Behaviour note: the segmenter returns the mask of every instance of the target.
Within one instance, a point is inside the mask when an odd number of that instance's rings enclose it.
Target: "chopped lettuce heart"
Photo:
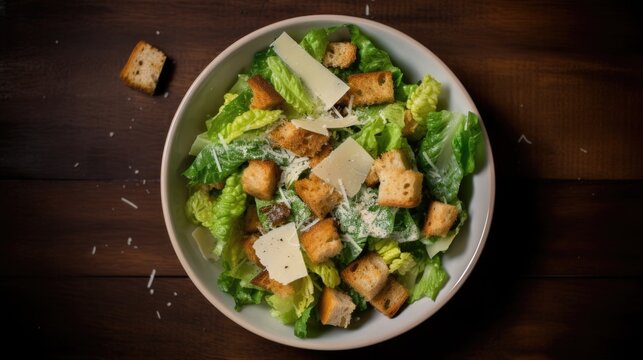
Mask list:
[[[411,112],[414,119],[420,123],[424,128],[427,114],[436,110],[438,99],[441,89],[441,84],[429,75],[425,75],[425,76],[420,84],[407,99],[406,106]]]
[[[284,297],[274,294],[266,297],[266,301],[271,308],[271,315],[286,324],[293,324],[314,301],[314,289],[313,282],[309,275],[290,283],[294,286],[295,290],[294,294],[290,296]]]
[[[339,273],[336,268],[332,260],[328,260],[322,263],[318,264],[313,263],[305,253],[303,253],[304,260],[306,264],[307,269],[311,272],[315,273],[320,277],[322,281],[325,286],[330,288],[334,288],[339,285],[340,281]]]
[[[369,249],[378,253],[389,267],[389,273],[396,273],[403,275],[414,267],[416,263],[412,255],[407,252],[401,252],[399,244],[397,241],[390,239],[380,239],[369,243]]]
[[[216,201],[205,188],[200,188],[192,194],[188,199],[185,210],[188,217],[193,223],[207,227],[211,227],[214,216],[213,212],[216,202]]]
[[[419,164],[425,175],[425,182],[431,195],[435,198],[443,202],[452,204],[456,201],[461,181],[464,176],[473,172],[475,167],[475,153],[481,136],[481,132],[477,116],[470,112],[466,115],[444,111],[429,113],[427,124],[427,134],[420,146],[418,158]]]
[[[276,122],[280,118],[282,111],[280,110],[271,110],[251,109],[238,116],[230,123],[225,126],[218,135],[222,137],[224,141],[228,143],[242,135],[247,131],[259,129]]]
[[[246,208],[246,194],[243,190],[240,173],[236,173],[227,178],[225,185],[212,211],[212,222],[209,228],[211,232],[217,241],[214,252],[217,257],[221,255],[224,247],[230,239],[231,234],[236,221],[243,215]]]

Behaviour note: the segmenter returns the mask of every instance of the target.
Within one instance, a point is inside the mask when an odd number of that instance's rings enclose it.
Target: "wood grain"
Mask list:
[[[194,358],[217,359],[261,359],[288,358],[326,359],[331,353],[296,349],[273,343],[248,332],[225,317],[201,296],[187,278],[159,278],[154,281],[154,294],[150,295],[146,286],[147,278],[79,278],[34,280],[17,278],[0,280],[2,287],[15,289],[12,297],[2,297],[1,304],[12,309],[8,316],[8,325],[16,331],[9,333],[10,339],[16,337],[30,338],[31,347],[19,349],[24,353],[52,358],[82,358],[107,359],[118,358],[159,359]],[[407,333],[381,344],[357,350],[332,353],[333,358],[352,359],[356,357],[397,356],[401,349],[417,348],[419,344],[427,344],[425,350],[437,358],[535,358],[580,357],[595,358],[624,356],[642,340],[641,333],[627,330],[642,320],[637,297],[640,279],[534,279],[523,281],[507,278],[473,276],[452,300],[433,317]],[[18,344],[9,342],[9,350]]]

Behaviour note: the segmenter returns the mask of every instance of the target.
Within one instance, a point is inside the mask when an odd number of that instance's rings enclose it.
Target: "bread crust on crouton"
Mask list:
[[[287,149],[300,156],[314,157],[329,140],[329,136],[319,134],[297,127],[289,121],[287,121],[278,126],[269,133],[268,137],[273,144],[279,147]]]
[[[343,245],[336,227],[334,220],[330,218],[327,218],[318,222],[305,232],[301,234],[300,239],[301,244],[312,262],[318,264],[323,262],[337,255],[341,252]]]
[[[389,103],[394,101],[394,87],[391,71],[376,71],[378,72],[361,73],[349,75],[348,80],[349,90],[339,101],[340,104],[347,105],[353,97],[352,106],[365,106],[379,104]]]
[[[328,184],[316,176],[312,175],[307,178],[295,181],[294,186],[297,194],[308,206],[311,210],[318,218],[322,219],[343,200],[341,196],[334,187]]]
[[[422,231],[425,236],[446,236],[451,228],[458,218],[459,212],[456,206],[433,200],[430,205]]]
[[[317,154],[310,158],[309,163],[310,167],[313,168],[316,166],[327,157],[328,157],[333,150],[332,145],[328,143],[326,143]]]
[[[388,267],[382,258],[377,253],[369,252],[349,264],[341,273],[341,278],[350,286],[368,301],[374,298],[384,287],[388,278],[389,272]]]
[[[322,62],[324,66],[329,67],[335,67],[344,69],[350,67],[357,58],[357,46],[350,42],[330,42],[327,46]]]
[[[253,93],[253,97],[249,108],[267,110],[277,108],[283,103],[284,99],[274,88],[269,82],[259,75],[255,75],[250,77],[247,82]]]
[[[123,81],[130,87],[144,92],[150,95],[154,95],[157,85],[167,57],[163,52],[150,44],[141,40],[136,44],[129,57],[127,62],[121,71],[119,77]]]
[[[256,252],[252,245],[259,239],[259,235],[255,234],[252,234],[245,237],[241,240],[243,247],[245,253],[248,260],[252,262],[260,267],[263,267],[258,256],[257,257]]]
[[[258,217],[256,206],[255,204],[250,204],[248,207],[244,216],[244,231],[247,233],[256,233],[261,231],[261,225],[260,221]]]
[[[384,287],[370,302],[374,308],[385,315],[390,318],[394,317],[399,310],[405,303],[409,296],[407,289],[392,277],[389,277]]]
[[[267,160],[250,160],[242,175],[242,184],[244,192],[262,200],[270,200],[273,196],[278,184],[281,170],[273,161]]]
[[[416,207],[420,204],[422,197],[422,188],[423,174],[419,172],[411,170],[384,170],[377,172],[380,179],[380,184],[378,196],[378,204],[384,206],[389,206],[401,208],[412,208]]]
[[[350,296],[338,290],[326,287],[325,287],[320,298],[319,311],[322,324],[327,325],[331,325],[345,328],[350,324],[352,312],[355,310],[356,306],[353,302]]]
[[[275,280],[270,278],[268,271],[265,269],[252,279],[251,282],[255,286],[263,288],[281,297],[287,297],[293,295],[295,291],[294,287],[291,282],[291,284],[283,284]]]

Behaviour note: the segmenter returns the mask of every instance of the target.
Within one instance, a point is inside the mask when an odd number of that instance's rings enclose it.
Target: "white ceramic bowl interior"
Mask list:
[[[171,242],[184,269],[203,295],[221,312],[247,330],[276,342],[302,348],[329,350],[350,349],[374,344],[404,333],[427,319],[445,304],[458,290],[469,275],[482,250],[490,227],[495,195],[495,179],[492,153],[486,131],[483,124],[484,139],[481,145],[476,173],[463,182],[463,194],[469,213],[468,222],[444,258],[444,265],[451,277],[434,302],[425,298],[405,308],[392,320],[374,311],[368,312],[348,329],[331,328],[316,338],[301,339],[294,336],[292,327],[283,325],[271,316],[266,305],[245,307],[239,312],[235,311],[233,299],[217,288],[217,278],[221,270],[219,266],[203,259],[191,238],[194,227],[185,217],[184,206],[187,196],[186,181],[181,175],[193,158],[187,154],[195,136],[204,131],[204,122],[207,117],[216,113],[225,92],[235,81],[237,75],[248,68],[255,52],[265,48],[284,30],[297,40],[312,28],[351,23],[356,25],[378,45],[389,53],[394,63],[401,67],[408,81],[418,81],[428,72],[444,85],[439,107],[454,111],[479,113],[461,83],[442,61],[420,43],[394,29],[376,22],[360,18],[331,15],[314,15],[285,20],[262,28],[238,40],[219,55],[203,70],[186,93],[171,124],[164,149],[161,173],[161,191],[163,212]]]

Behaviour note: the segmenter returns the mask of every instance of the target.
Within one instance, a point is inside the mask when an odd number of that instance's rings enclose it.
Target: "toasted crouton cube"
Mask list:
[[[283,284],[275,280],[270,278],[268,271],[264,269],[263,271],[259,273],[256,277],[251,280],[251,283],[256,286],[263,288],[281,297],[287,297],[293,295],[295,291],[293,283],[287,284]]]
[[[341,252],[343,245],[333,219],[327,218],[320,221],[314,225],[308,230],[301,235],[300,240],[301,244],[312,262],[318,264],[323,262],[337,255]]]
[[[423,229],[423,234],[426,236],[446,236],[448,232],[457,219],[459,214],[458,209],[456,206],[436,201],[431,201]]]
[[[163,52],[144,41],[139,41],[135,46],[130,55],[126,64],[122,69],[120,73],[120,78],[129,86],[135,89],[140,90],[150,95],[154,95],[160,76],[166,61],[167,57]]]
[[[257,212],[256,205],[250,204],[247,209],[244,218],[244,231],[248,233],[255,233],[261,231],[261,224]]]
[[[285,122],[271,131],[268,135],[269,139],[277,146],[287,149],[300,156],[314,157],[328,141],[329,137],[319,134],[297,127],[290,122]]]
[[[272,198],[277,187],[280,176],[280,168],[273,162],[269,160],[250,160],[248,166],[244,170],[242,176],[242,184],[244,192],[260,199],[265,200],[269,200]]]
[[[390,277],[384,287],[370,302],[373,306],[377,310],[390,318],[394,317],[404,303],[405,303],[409,296],[408,290],[392,277]]]
[[[410,163],[405,153],[400,149],[394,149],[381,154],[379,158],[374,161],[365,181],[367,186],[372,187],[376,185],[380,180],[380,173],[383,173],[387,170],[404,170],[410,168]]]
[[[340,103],[346,105],[350,102],[350,98],[353,98],[352,106],[365,106],[377,104],[389,103],[394,101],[394,89],[392,75],[391,71],[377,71],[379,72],[361,73],[349,75],[348,79],[349,91],[340,99]]]
[[[306,203],[311,210],[318,218],[322,219],[341,202],[342,198],[340,194],[332,186],[315,176],[309,176],[311,177],[298,180],[294,183],[295,191],[300,198]]]
[[[379,178],[377,174],[376,168],[374,163],[369,170],[369,172],[365,180],[365,185],[369,187],[373,187],[377,185],[379,182]]]
[[[329,156],[333,149],[331,145],[327,142],[316,155],[310,158],[309,163],[310,167],[313,168],[319,164],[324,159]]]
[[[319,308],[321,322],[325,325],[331,325],[345,328],[350,324],[352,312],[355,310],[356,306],[353,302],[350,296],[338,290],[326,287],[322,292]]]
[[[329,67],[335,67],[344,69],[350,67],[357,58],[357,46],[350,42],[330,42],[327,47],[322,62],[324,66]]]
[[[347,266],[341,273],[341,278],[350,286],[368,301],[374,298],[384,287],[388,278],[389,270],[385,262],[377,253],[370,252],[365,255],[357,259]]]
[[[383,170],[378,173],[380,180],[380,184],[378,198],[378,204],[384,206],[389,206],[401,208],[413,208],[420,204],[422,196],[422,188],[423,174],[419,172],[411,170]]]
[[[253,97],[251,102],[250,107],[254,109],[261,109],[266,110],[273,109],[279,106],[283,103],[284,99],[274,88],[269,82],[259,75],[256,75],[249,78],[247,82],[253,93]]]
[[[405,110],[404,115],[404,126],[402,130],[402,134],[407,137],[408,137],[414,134],[417,129],[419,125],[419,123],[414,119],[410,110]]]
[[[242,243],[244,251],[248,260],[252,262],[261,267],[262,267],[260,260],[256,254],[253,244],[259,239],[259,235],[255,234],[252,234],[247,236],[242,239]]]

